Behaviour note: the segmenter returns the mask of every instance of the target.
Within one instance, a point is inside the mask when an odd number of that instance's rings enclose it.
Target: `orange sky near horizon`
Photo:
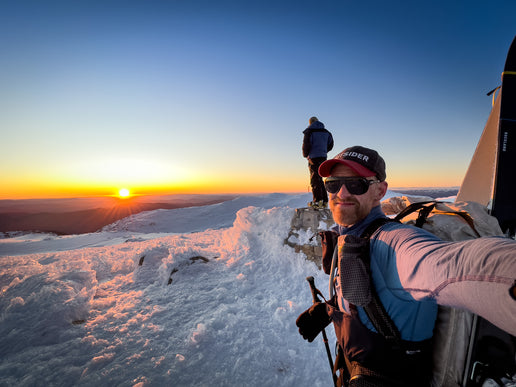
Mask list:
[[[28,199],[51,198],[86,197],[99,196],[118,196],[120,189],[124,188],[129,190],[131,195],[204,194],[241,194],[283,192],[287,193],[300,192],[308,192],[308,182],[303,179],[286,177],[279,179],[275,177],[268,178],[264,176],[259,177],[245,176],[225,177],[184,181],[170,182],[165,179],[162,184],[142,184],[136,180],[132,181],[128,180],[112,184],[104,182],[97,184],[90,182],[81,183],[77,181],[72,183],[66,181],[32,181],[28,180],[22,183],[12,184],[4,181],[4,186],[0,193],[0,199]]]
[[[271,162],[263,167],[252,167],[238,162],[226,163],[230,166],[222,171],[214,161],[214,166],[206,165],[203,169],[194,165],[172,167],[165,162],[123,158],[104,161],[74,164],[73,160],[68,165],[53,168],[47,165],[33,167],[33,172],[19,171],[13,168],[13,172],[3,175],[0,199],[32,199],[117,196],[120,189],[125,188],[133,195],[213,194],[257,194],[278,192],[287,193],[300,193],[311,192],[307,160],[299,154],[286,162]],[[387,159],[387,181],[390,188],[417,187],[460,187],[465,169],[465,162],[445,160],[425,165],[410,162],[404,154],[398,153],[393,157]],[[333,149],[328,158],[333,157],[339,150]]]
[[[121,188],[129,189],[131,195],[162,195],[185,194],[245,194],[281,192],[286,193],[299,193],[310,192],[308,169],[307,167],[288,175],[282,176],[273,175],[269,176],[261,174],[255,175],[237,174],[233,176],[222,175],[209,177],[205,176],[194,179],[173,182],[165,178],[161,183],[143,183],[137,180],[125,179],[111,183],[104,181],[87,180],[83,182],[77,179],[73,182],[68,179],[57,180],[33,179],[26,179],[22,181],[4,181],[3,187],[0,193],[0,200],[61,198],[111,196],[118,196]],[[402,173],[388,172],[387,182],[390,188],[417,187],[458,187],[462,182],[453,177],[447,179],[438,171],[430,169],[426,171],[403,171]]]

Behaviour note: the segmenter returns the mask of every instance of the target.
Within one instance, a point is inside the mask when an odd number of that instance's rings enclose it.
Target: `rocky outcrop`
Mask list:
[[[305,254],[307,259],[316,263],[319,268],[321,268],[321,260],[322,254],[321,239],[318,232],[329,229],[335,224],[329,209],[322,209],[316,210],[308,207],[306,208],[297,208],[291,222],[291,229],[285,243],[294,248],[296,252],[301,252]]]

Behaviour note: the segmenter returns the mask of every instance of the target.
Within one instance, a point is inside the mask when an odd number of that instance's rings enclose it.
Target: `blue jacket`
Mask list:
[[[323,123],[319,121],[315,121],[306,128],[303,132],[304,135],[302,149],[303,157],[310,159],[317,158],[327,158],[327,153],[333,149],[334,141],[331,133],[325,128]]]
[[[430,338],[434,326],[438,304],[464,309],[480,315],[506,331],[514,335],[516,331],[516,301],[510,298],[508,290],[516,278],[516,241],[507,238],[495,237],[486,237],[456,242],[443,241],[432,234],[422,229],[394,222],[390,222],[381,227],[371,238],[370,246],[371,268],[373,282],[380,299],[405,340],[418,341]],[[371,221],[379,217],[385,217],[379,205],[362,221],[348,228],[338,226],[339,235],[351,234],[359,236]],[[339,309],[345,313],[349,311],[349,304],[340,296],[338,280],[335,284]],[[373,327],[362,308],[357,308],[362,323],[374,331]]]

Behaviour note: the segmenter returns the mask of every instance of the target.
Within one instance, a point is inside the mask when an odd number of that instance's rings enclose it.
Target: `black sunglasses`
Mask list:
[[[328,193],[334,194],[338,193],[344,184],[349,193],[353,195],[360,195],[365,194],[368,190],[370,185],[380,182],[379,180],[369,180],[363,177],[329,177],[324,180],[324,184],[325,188]]]

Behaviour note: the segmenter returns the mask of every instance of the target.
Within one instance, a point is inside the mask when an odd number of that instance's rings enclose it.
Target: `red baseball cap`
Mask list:
[[[374,150],[360,146],[353,146],[346,149],[331,159],[324,161],[320,166],[318,172],[321,177],[327,177],[331,175],[331,170],[335,165],[340,164],[346,165],[362,177],[367,177],[376,176],[381,181],[386,180],[385,162],[381,156]]]

